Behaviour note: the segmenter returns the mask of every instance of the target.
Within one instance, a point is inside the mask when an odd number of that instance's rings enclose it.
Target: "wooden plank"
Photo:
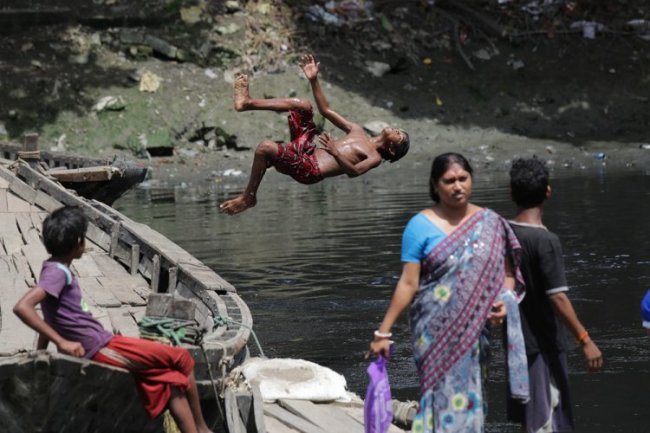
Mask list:
[[[2,290],[0,290],[0,303],[3,307],[2,322],[2,327],[0,330],[0,355],[4,356],[8,355],[12,355],[22,351],[28,351],[33,349],[37,336],[36,332],[27,326],[15,315],[10,310],[24,294],[28,290],[28,286],[21,277],[10,278],[3,279],[2,286]]]
[[[0,275],[3,279],[10,274],[16,274],[16,270],[12,260],[10,256],[5,255],[2,253],[0,253]],[[0,318],[2,312],[0,310]]]
[[[38,231],[33,225],[33,221],[30,214],[25,212],[20,212],[15,214],[17,224],[23,238],[25,244],[36,243],[41,243]]]
[[[35,192],[34,205],[43,210],[47,212],[52,212],[62,206],[62,203],[57,200],[46,193],[42,191]]]
[[[263,409],[263,400],[258,383],[252,383],[250,389],[251,389],[253,406],[253,413],[255,424],[255,428],[258,433],[268,433],[264,421],[265,419]]]
[[[109,277],[105,276],[97,278],[100,284],[107,290],[113,293],[117,299],[124,304],[137,305],[145,305],[146,301],[134,290],[136,286],[137,282],[134,283],[133,279],[128,279],[120,277]]]
[[[95,166],[93,167],[89,167],[73,169],[56,169],[48,170],[47,174],[55,178],[60,182],[88,182],[107,181],[111,179],[116,172],[120,171],[110,166]]]
[[[354,406],[340,406],[336,406],[345,413],[349,417],[357,422],[362,426],[364,425],[364,410],[363,406],[356,407]],[[393,424],[390,424],[387,433],[404,433],[406,432]]]
[[[89,239],[103,250],[108,251],[110,244],[110,235],[96,226],[95,224],[89,223],[88,228],[86,235],[87,239]]]
[[[140,262],[140,246],[137,244],[133,244],[131,250],[130,271],[131,275],[136,275],[137,273]]]
[[[11,255],[16,252],[19,252],[24,244],[23,239],[18,229],[14,214],[4,213],[0,213],[0,238],[1,240],[7,255]]]
[[[8,210],[7,196],[8,192],[7,189],[0,188],[0,212],[7,212]]]
[[[40,243],[31,243],[23,246],[21,250],[26,259],[32,274],[36,280],[38,279],[40,274],[43,262],[49,258],[49,255],[45,249],[45,247]]]
[[[89,310],[93,318],[100,322],[104,329],[111,331],[112,327],[112,324],[106,309],[93,305],[89,305]]]
[[[139,274],[132,275],[127,271],[125,267],[105,254],[99,252],[92,255],[92,256],[101,271],[105,276],[123,280],[125,286],[129,287],[141,297],[146,299],[151,292],[149,285],[145,279]]]
[[[37,231],[39,235],[42,233],[42,226],[43,222],[49,213],[45,212],[41,209],[36,208],[38,209],[30,211],[30,216],[32,220],[32,224],[33,226]]]
[[[128,309],[133,318],[136,323],[138,323],[142,320],[145,315],[146,311],[146,307],[144,306],[129,306]]]
[[[264,418],[264,421],[266,428],[267,433],[300,433],[299,431],[292,428],[286,425],[279,421],[275,418],[269,416]]]
[[[15,267],[18,275],[25,280],[28,285],[32,285],[36,282],[32,274],[28,263],[26,258],[21,251],[19,251],[12,254],[12,260]],[[40,273],[36,275],[40,275]]]
[[[79,277],[78,281],[82,291],[89,299],[89,302],[100,307],[120,307],[122,304],[110,290],[106,290],[99,282],[96,277]]]
[[[30,212],[30,203],[29,203],[21,198],[10,192],[7,195],[7,204],[8,212]]]
[[[107,308],[107,312],[112,326],[113,333],[126,336],[139,337],[139,328],[131,313],[127,307],[122,307],[118,308]]]
[[[278,401],[280,406],[290,412],[306,419],[312,423],[319,426],[324,430],[332,432],[364,433],[364,428],[337,407],[326,404],[315,404],[311,401],[303,400],[283,399]]]
[[[160,257],[157,253],[153,257],[152,261],[151,284],[151,291],[155,293],[159,291],[160,264]]]
[[[71,266],[72,270],[80,277],[101,277],[105,275],[100,269],[90,254],[84,254],[79,258],[74,260]]]
[[[326,433],[328,432],[301,417],[295,415],[276,404],[264,403],[263,405],[265,417],[271,417],[280,421],[291,428],[303,433]]]
[[[106,276],[123,276],[130,275],[124,266],[123,266],[118,262],[110,257],[103,251],[96,251],[89,253],[96,264],[102,273]]]

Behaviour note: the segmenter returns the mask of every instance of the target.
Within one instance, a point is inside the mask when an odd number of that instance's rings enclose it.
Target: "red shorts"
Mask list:
[[[278,152],[275,160],[273,164],[278,172],[288,175],[297,181],[304,184],[311,184],[316,183],[323,179],[319,169],[318,162],[314,154],[316,146],[313,142],[315,137],[316,129],[313,119],[313,114],[312,110],[291,110],[289,114],[288,120],[291,137],[291,141],[286,144],[278,144]]]
[[[112,337],[108,344],[95,355],[91,360],[128,369],[134,376],[140,397],[147,412],[151,418],[155,418],[166,408],[171,396],[172,387],[176,386],[186,391],[190,388],[189,376],[192,372],[195,363],[188,351],[182,348],[170,346],[144,339],[116,335]]]

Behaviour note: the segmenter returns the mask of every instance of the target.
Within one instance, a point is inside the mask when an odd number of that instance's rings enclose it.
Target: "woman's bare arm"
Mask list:
[[[420,269],[421,267],[420,263],[416,263],[406,262],[403,267],[402,273],[398,282],[388,309],[378,331],[385,334],[390,333],[392,327],[402,313],[411,303],[418,289],[419,285]],[[370,350],[377,355],[381,354],[387,357],[389,353],[390,340],[385,338],[381,339],[376,339],[370,343]]]

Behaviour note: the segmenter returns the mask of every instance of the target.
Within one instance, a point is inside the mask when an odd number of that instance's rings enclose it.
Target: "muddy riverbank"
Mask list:
[[[147,2],[147,20],[142,14],[143,5],[136,2],[95,2],[91,10],[76,13],[68,0],[58,0],[46,17],[23,28],[7,27],[0,43],[0,138],[18,141],[23,132],[39,131],[43,147],[92,156],[137,158],[151,167],[154,182],[172,184],[186,182],[244,183],[255,147],[262,139],[287,140],[286,116],[273,113],[235,113],[232,104],[232,77],[239,70],[251,73],[252,94],[259,97],[312,96],[297,66],[297,55],[308,50],[321,61],[323,87],[333,108],[358,123],[381,122],[407,129],[413,144],[401,166],[422,162],[443,151],[456,150],[466,154],[479,169],[497,172],[505,169],[513,157],[536,154],[548,159],[557,173],[582,173],[592,170],[647,170],[650,166],[650,86],[648,42],[625,23],[646,13],[635,1],[572,9],[564,8],[536,15],[513,7],[499,11],[486,2],[478,16],[499,20],[499,26],[518,25],[519,32],[506,38],[486,33],[487,29],[444,2],[430,7],[421,2],[395,7],[379,2],[372,10],[344,11],[339,7],[327,15],[303,2],[181,2],[173,6],[157,0]],[[586,19],[605,22],[609,26],[590,35],[576,30],[574,24]],[[22,5],[9,2],[3,19]]]

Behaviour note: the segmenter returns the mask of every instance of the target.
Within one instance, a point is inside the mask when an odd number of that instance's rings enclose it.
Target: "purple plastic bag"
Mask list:
[[[386,360],[383,356],[379,356],[367,369],[370,378],[370,382],[368,386],[364,404],[364,417],[365,433],[386,433],[393,419],[392,402],[390,389],[386,365]]]

